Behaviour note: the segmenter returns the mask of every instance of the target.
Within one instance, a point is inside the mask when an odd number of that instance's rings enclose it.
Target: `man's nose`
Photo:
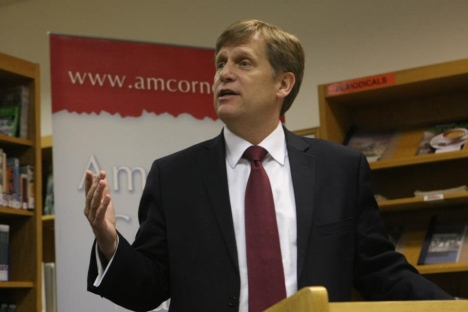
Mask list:
[[[223,82],[233,80],[235,79],[235,71],[233,67],[232,62],[226,62],[223,67],[219,72],[219,79]]]

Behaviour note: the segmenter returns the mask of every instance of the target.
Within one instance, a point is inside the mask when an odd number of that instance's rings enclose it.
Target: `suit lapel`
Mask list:
[[[285,129],[285,132],[296,204],[298,260],[298,280],[302,273],[305,258],[311,233],[316,181],[315,176],[315,158],[311,153],[307,153],[310,147],[304,140]],[[228,189],[225,156],[225,142],[222,134],[207,143],[205,151],[200,154],[198,159],[206,189],[209,198],[221,232],[225,241],[228,252],[237,270],[239,270],[237,250]]]
[[[237,251],[234,228],[231,210],[228,185],[227,178],[225,156],[225,144],[223,134],[222,134],[207,143],[205,151],[200,154],[198,159],[201,169],[203,180],[205,184],[207,193],[217,220],[219,228],[223,236],[228,252],[232,259],[234,265],[239,271]]]
[[[286,139],[293,183],[296,206],[297,232],[297,242],[298,262],[297,264],[298,282],[302,273],[305,258],[311,233],[315,194],[315,185],[316,181],[315,176],[316,171],[315,166],[315,158],[309,150],[310,146],[304,140],[285,129]]]

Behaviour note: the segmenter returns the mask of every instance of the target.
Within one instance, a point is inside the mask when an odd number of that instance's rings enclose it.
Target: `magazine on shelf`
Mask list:
[[[362,128],[354,126],[349,131],[343,144],[364,154],[369,162],[374,162],[383,159],[392,157],[386,152],[389,151],[389,147],[395,137],[395,129],[383,129],[385,130],[378,129]]]
[[[464,149],[468,136],[468,121],[458,121],[460,122],[445,123],[432,125],[426,128],[417,150],[416,155],[421,155],[456,151]]]
[[[445,221],[439,220],[438,216],[433,216],[430,220],[418,262],[418,265],[427,264],[447,263],[468,262],[468,234],[467,230],[468,226],[468,222],[458,221]]]

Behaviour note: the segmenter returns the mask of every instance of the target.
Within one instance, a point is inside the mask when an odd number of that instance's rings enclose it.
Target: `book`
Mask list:
[[[0,148],[0,206],[4,206],[3,202],[4,184],[4,180],[3,175],[4,177],[5,172],[3,164],[3,149]]]
[[[10,229],[9,225],[4,224],[0,224],[0,281],[8,281],[9,279],[9,267],[10,263],[9,258],[9,233]]]
[[[23,165],[18,169],[20,170],[21,186],[21,200],[23,209],[34,209],[35,207],[34,189],[35,185],[34,178],[34,167],[31,165]]]
[[[20,165],[19,158],[15,157],[7,157],[7,162],[8,188],[9,189],[8,196],[8,206],[14,208],[21,208],[20,189],[20,175],[19,171]]]
[[[16,107],[18,112],[17,131],[17,136],[23,138],[27,139],[28,129],[29,100],[30,95],[29,92],[29,88],[23,85],[19,85],[4,89],[0,93],[0,107]]]
[[[389,146],[394,136],[395,130],[393,129],[379,130],[381,129],[371,129],[361,128],[354,126],[348,131],[348,133],[343,144],[364,154],[369,162],[374,162],[380,160]]]
[[[7,159],[7,154],[3,152],[0,156],[2,159],[1,164],[2,162],[2,182],[3,190],[1,195],[0,193],[1,199],[0,197],[0,202],[2,206],[8,206],[7,194],[9,193],[8,185],[8,181],[7,166],[6,167]]]
[[[425,130],[417,149],[416,155],[423,155],[437,153],[441,153],[462,150],[465,146],[468,136],[468,121],[460,121],[457,122],[438,124],[428,126]]]
[[[18,130],[19,108],[17,107],[13,107],[9,106],[11,107],[0,107],[0,134],[15,137],[17,136]]]
[[[466,239],[468,224],[460,221],[442,221],[438,219],[438,216],[433,216],[430,220],[418,262],[418,265],[427,264],[464,262],[468,261],[465,257],[466,251],[462,253],[462,249],[468,248]]]
[[[56,282],[56,272],[55,263],[51,262],[47,262],[49,263],[44,263],[44,274],[45,296],[45,300],[46,312],[57,312],[57,298],[56,293],[57,295]]]
[[[51,172],[50,171],[47,177],[46,191],[45,195],[43,213],[45,215],[52,215],[55,213],[54,210],[54,190],[53,173]]]

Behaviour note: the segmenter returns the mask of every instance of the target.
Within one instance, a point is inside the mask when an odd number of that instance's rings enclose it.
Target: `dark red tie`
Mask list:
[[[245,203],[245,220],[246,242],[248,276],[249,298],[249,312],[258,312],[263,311],[286,297],[284,274],[280,246],[278,230],[271,186],[267,174],[262,165],[262,161],[267,154],[266,150],[259,146],[250,146],[244,153],[243,157],[251,161],[251,171],[246,188]]]

